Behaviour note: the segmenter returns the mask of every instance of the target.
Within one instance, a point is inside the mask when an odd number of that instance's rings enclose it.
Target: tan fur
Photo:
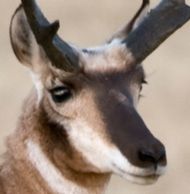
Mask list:
[[[95,55],[83,54],[83,57],[81,57],[81,60],[83,63],[84,68],[86,72],[97,72],[101,73],[112,72],[118,72],[125,71],[130,68],[134,60],[134,58],[129,50],[127,50],[125,46],[119,46],[117,42],[113,42],[112,44],[103,46],[101,47],[97,50],[95,50],[97,53]]]
[[[28,160],[28,157],[26,151],[26,141],[29,139],[39,143],[51,161],[53,161],[59,170],[63,173],[66,178],[74,183],[83,187],[88,188],[89,193],[101,193],[108,181],[110,176],[109,174],[101,174],[82,172],[78,172],[70,168],[67,163],[64,163],[65,160],[69,161],[68,156],[63,153],[60,149],[66,149],[64,145],[60,145],[55,141],[51,141],[52,138],[48,137],[51,133],[44,122],[46,118],[44,118],[43,112],[34,108],[35,106],[37,96],[33,93],[26,102],[22,117],[20,119],[19,124],[17,129],[13,135],[9,137],[7,145],[8,145],[8,150],[4,157],[4,162],[1,167],[0,174],[0,180],[1,185],[0,189],[0,193],[3,194],[3,192],[7,194],[32,194],[41,193],[54,194],[51,190]],[[80,161],[84,159],[82,159],[80,153],[74,152],[76,153],[72,153],[75,162],[71,161],[72,165],[81,166]],[[66,152],[70,153],[69,149],[64,151]]]
[[[45,49],[38,44],[28,23],[22,6],[20,6],[13,16],[10,29],[11,42],[15,53],[17,57],[31,72],[36,88],[32,90],[24,105],[22,113],[15,131],[8,139],[7,144],[7,151],[3,158],[5,159],[0,168],[0,194],[103,194],[112,173],[118,174],[131,181],[141,184],[149,184],[155,182],[161,174],[161,170],[166,166],[166,160],[164,147],[149,131],[135,109],[140,89],[144,79],[144,72],[141,65],[133,65],[134,58],[129,50],[122,44],[122,40],[112,40],[110,44],[106,44],[98,48],[93,48],[84,50],[75,48],[79,59],[78,65],[80,70],[70,73],[66,72],[61,68],[57,68],[52,64],[51,59],[47,58]],[[130,30],[135,24],[139,14],[137,14],[130,24]],[[141,149],[144,145],[146,153],[144,154]],[[58,94],[53,92],[58,90]]]

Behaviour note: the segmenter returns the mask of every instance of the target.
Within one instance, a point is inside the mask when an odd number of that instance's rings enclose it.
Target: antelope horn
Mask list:
[[[160,4],[153,10],[152,10],[142,23],[141,23],[137,29],[130,33],[128,37],[122,42],[126,44],[127,49],[129,49],[133,55],[134,59],[133,63],[136,64],[143,61],[146,57],[150,54],[163,42],[173,33],[177,30],[183,25],[190,19],[190,6],[186,5],[184,0],[162,0]]]
[[[76,71],[79,67],[78,62],[78,55],[74,48],[73,48],[59,37],[57,34],[57,32],[59,28],[59,21],[55,21],[54,23],[50,24],[48,20],[47,20],[38,6],[35,1],[36,0],[22,0],[22,5],[24,9],[27,19],[36,39],[37,43],[43,48],[46,54],[52,63],[52,65],[67,72],[72,72]]]
[[[134,25],[138,18],[143,14],[144,10],[148,8],[150,3],[150,0],[143,0],[142,3],[142,4],[140,8],[129,23],[128,23],[122,28],[118,31],[114,33],[110,39],[109,38],[107,42],[110,43],[115,39],[122,39],[122,40],[126,38],[131,31],[134,30]]]

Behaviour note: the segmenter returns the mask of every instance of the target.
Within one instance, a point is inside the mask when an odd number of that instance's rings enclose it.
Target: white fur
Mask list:
[[[89,193],[86,189],[74,184],[75,183],[71,182],[64,177],[61,173],[51,162],[48,158],[43,152],[41,148],[38,144],[31,140],[27,140],[26,144],[27,148],[27,151],[29,159],[32,164],[40,174],[49,187],[54,193],[59,194],[89,194]]]
[[[116,46],[120,46],[122,41],[123,40],[118,39],[114,39],[111,43],[107,44],[104,44],[99,46],[87,48],[88,51],[93,51],[99,53],[103,52],[110,47]]]
[[[131,164],[127,158],[123,155],[117,147],[112,144],[107,142],[92,128],[84,121],[78,120],[65,124],[64,125],[68,131],[69,138],[72,144],[86,159],[89,162],[99,169],[99,171],[104,173],[107,172],[112,172],[124,177],[129,180],[142,184],[150,183],[150,181],[154,179],[154,177],[148,179],[137,177],[140,176],[159,175],[163,173],[164,168],[158,167],[158,170],[155,172],[154,168],[140,168],[135,166]]]
[[[114,72],[121,71],[127,69],[127,65],[133,61],[134,61],[134,57],[131,52],[127,49],[125,44],[121,44],[119,40],[119,39],[116,40],[112,42],[114,43],[104,45],[100,47],[97,47],[88,49],[89,51],[93,51],[97,54],[92,55],[87,53],[83,53],[82,58],[83,63],[84,61],[84,67],[86,71],[98,72],[107,73],[105,72],[116,71]]]

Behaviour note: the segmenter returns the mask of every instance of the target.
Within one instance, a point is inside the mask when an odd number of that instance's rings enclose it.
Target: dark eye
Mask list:
[[[69,88],[65,86],[60,86],[55,88],[54,88],[50,90],[51,95],[53,100],[54,100],[55,103],[61,103],[69,99],[72,95],[70,88]]]
[[[139,96],[139,100],[143,97],[145,97],[141,94],[143,87],[144,84],[148,84],[148,83],[145,79],[144,77],[141,81],[140,90]]]
[[[148,84],[148,83],[145,78],[143,78],[141,83],[144,84]]]

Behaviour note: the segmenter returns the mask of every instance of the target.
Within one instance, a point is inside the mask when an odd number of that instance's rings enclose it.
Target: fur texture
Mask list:
[[[8,138],[7,147],[7,151],[4,157],[4,161],[0,169],[0,194],[7,194],[100,194],[104,193],[107,184],[112,173],[114,173],[138,184],[149,184],[155,182],[160,175],[162,175],[166,165],[165,149],[161,142],[152,135],[137,112],[136,106],[145,77],[144,71],[141,65],[131,65],[134,59],[131,53],[122,45],[122,41],[128,34],[132,30],[136,28],[146,15],[145,12],[149,1],[144,0],[141,8],[130,23],[123,31],[119,31],[110,42],[102,46],[83,50],[75,48],[78,51],[80,71],[73,73],[69,73],[55,67],[47,56],[43,48],[37,44],[35,37],[28,23],[22,5],[17,9],[12,19],[10,29],[11,42],[16,56],[31,72],[35,87],[32,91],[24,104],[23,111],[14,134]]]

